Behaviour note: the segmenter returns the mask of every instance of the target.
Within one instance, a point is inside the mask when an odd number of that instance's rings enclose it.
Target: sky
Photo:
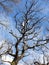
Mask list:
[[[0,7],[0,23],[2,23],[3,25],[0,25],[0,44],[2,44],[2,41],[4,41],[4,40],[9,40],[9,41],[12,41],[14,43],[16,42],[16,39],[14,37],[12,37],[12,35],[9,34],[8,32],[11,31],[11,29],[14,30],[13,32],[15,33],[15,32],[18,32],[16,34],[18,37],[21,36],[21,35],[17,29],[15,29],[15,22],[14,20],[13,17],[17,10],[19,6],[20,9],[23,10],[24,7],[24,4],[25,4],[25,0],[21,0],[21,2],[19,4],[16,5],[17,7],[16,8],[14,4],[12,9],[13,11],[7,14],[7,13],[4,12],[4,10]],[[39,8],[43,8],[43,10],[41,12],[42,14],[41,16],[45,16],[49,18],[49,0],[39,0],[38,6]],[[44,21],[42,24],[42,27],[41,30],[43,30],[43,32],[39,33],[42,34],[42,36],[48,35],[46,29],[47,26],[49,27],[49,24],[48,24],[47,20]],[[38,53],[36,54],[36,53],[34,53],[36,56]],[[9,60],[9,59],[12,60],[8,57],[8,59],[7,60]],[[20,16],[21,17],[21,14],[18,17]],[[23,63],[20,64],[23,65]],[[22,7],[21,5],[23,5]],[[42,55],[40,57],[42,57]],[[44,62],[42,61],[42,62]],[[12,4],[11,4],[12,5]],[[25,11],[25,10],[24,10]],[[49,21],[49,20],[48,21]],[[15,30],[14,29],[15,29]],[[15,52],[15,51],[14,51]],[[4,58],[4,57],[3,57]]]

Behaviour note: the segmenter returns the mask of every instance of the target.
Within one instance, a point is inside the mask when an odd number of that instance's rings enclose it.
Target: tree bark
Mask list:
[[[13,60],[11,64],[12,65],[17,65],[18,63],[18,61],[14,60]]]

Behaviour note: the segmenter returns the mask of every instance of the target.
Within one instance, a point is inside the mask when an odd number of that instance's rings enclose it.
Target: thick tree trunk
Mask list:
[[[12,61],[11,65],[17,65],[18,63],[16,60],[14,61]]]

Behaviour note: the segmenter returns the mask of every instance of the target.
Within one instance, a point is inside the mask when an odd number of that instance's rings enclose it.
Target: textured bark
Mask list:
[[[19,63],[15,60],[13,60],[11,64],[12,65],[17,65]]]

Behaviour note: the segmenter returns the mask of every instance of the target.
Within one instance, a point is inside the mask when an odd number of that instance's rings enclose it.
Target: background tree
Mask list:
[[[43,34],[40,33],[42,32],[41,27],[42,29],[42,23],[46,20],[45,16],[42,15],[41,17],[41,11],[42,9],[38,7],[39,1],[37,0],[25,0],[24,3],[24,7],[23,5],[21,10],[21,5],[19,9],[18,7],[18,12],[17,10],[13,17],[14,19],[13,23],[14,21],[15,23],[15,28],[14,26],[15,29],[14,30],[9,28],[8,29],[8,33],[12,35],[16,40],[15,44],[14,44],[10,42],[8,42],[12,44],[11,45],[9,49],[7,49],[6,53],[3,53],[7,55],[7,54],[13,57],[14,58],[12,62],[6,61],[8,62],[12,65],[17,65],[19,61],[23,59],[25,57],[29,55],[30,55],[29,51],[36,51],[34,50],[39,51],[40,50],[41,52],[41,48],[45,47],[46,48],[48,47],[46,45],[49,41],[49,37],[48,39],[46,38],[44,39],[39,36]],[[8,8],[5,3],[9,2],[8,3],[14,2],[12,3],[17,3],[17,1],[15,0],[3,0],[5,1],[0,1],[0,5],[4,8],[2,9],[5,9],[5,11],[9,11],[11,8],[8,4]],[[5,24],[1,22],[0,24],[4,26],[5,26]],[[15,50],[14,49],[12,50],[13,45],[15,48]],[[19,32],[19,35],[18,33],[19,36],[15,35]],[[13,51],[15,51],[15,52],[14,54]],[[3,54],[0,55],[1,57]],[[16,28],[16,32],[15,30]],[[2,47],[4,47],[3,45]],[[10,48],[10,52],[9,50]],[[6,62],[5,60],[4,62]]]

